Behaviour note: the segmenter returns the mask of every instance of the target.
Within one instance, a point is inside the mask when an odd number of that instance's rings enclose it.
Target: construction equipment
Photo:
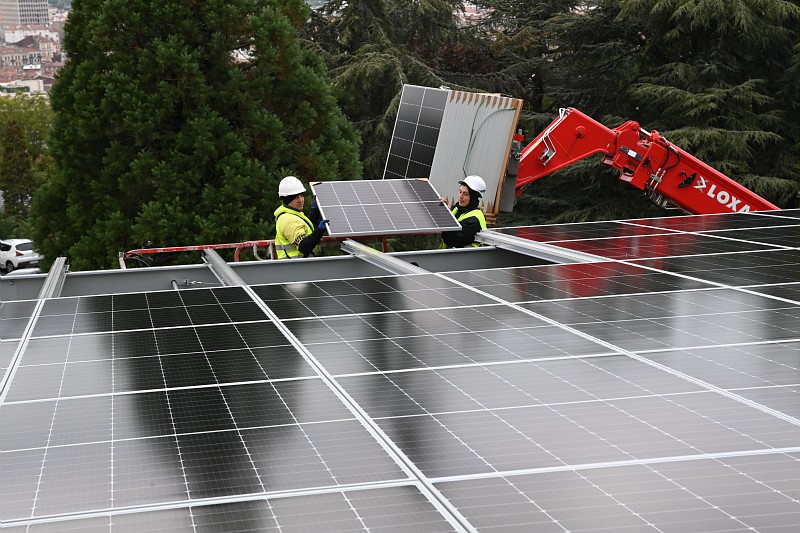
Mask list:
[[[603,163],[621,171],[619,179],[645,192],[648,198],[661,207],[667,207],[670,203],[692,214],[705,214],[775,210],[779,208],[680,148],[670,143],[655,131],[647,132],[636,121],[629,121],[616,128],[611,129],[573,108],[560,109],[559,115],[546,129],[521,151],[516,184],[516,197],[534,181],[591,155],[599,153],[603,154]]]
[[[529,144],[520,151],[515,192],[517,198],[524,189],[536,180],[587,157],[598,153],[603,155],[603,163],[621,171],[619,179],[645,192],[648,198],[661,207],[676,206],[691,214],[705,214],[775,210],[779,208],[685,151],[669,142],[656,131],[646,132],[636,121],[629,121],[612,130],[574,108],[563,108],[553,122]],[[252,248],[255,258],[259,260],[269,258],[259,256],[258,248],[269,248],[273,241],[260,240],[234,243],[160,248],[140,248],[119,254],[120,268],[126,268],[126,260],[138,266],[152,266],[153,262],[150,258],[153,254],[224,249],[235,249],[234,261],[238,261],[242,250]],[[289,176],[282,181],[280,194],[304,192],[305,188],[297,178]],[[513,136],[514,145],[521,146],[522,134],[518,133]],[[382,249],[387,252],[387,236],[381,235]],[[324,241],[341,240],[327,236]]]

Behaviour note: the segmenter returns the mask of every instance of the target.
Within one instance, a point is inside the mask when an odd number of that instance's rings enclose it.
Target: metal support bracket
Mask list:
[[[214,249],[207,248],[203,250],[203,260],[214,275],[224,286],[245,286],[246,284],[242,278],[234,271]]]
[[[41,288],[37,298],[40,299],[59,297],[68,271],[68,265],[66,261],[66,257],[60,256],[55,259]]]
[[[477,233],[476,241],[499,248],[560,264],[567,263],[577,263],[608,262],[607,258],[554,246],[493,231],[484,230]]]
[[[341,245],[342,251],[350,254],[357,258],[365,261],[391,273],[400,275],[409,274],[428,274],[431,272],[397,258],[383,253],[351,239],[345,239]]]

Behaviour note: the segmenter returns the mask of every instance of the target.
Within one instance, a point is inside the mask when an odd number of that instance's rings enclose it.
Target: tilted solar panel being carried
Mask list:
[[[322,216],[329,220],[328,231],[330,236],[402,234],[460,230],[461,226],[447,207],[439,200],[439,196],[427,179],[403,179],[324,182],[311,184]]]

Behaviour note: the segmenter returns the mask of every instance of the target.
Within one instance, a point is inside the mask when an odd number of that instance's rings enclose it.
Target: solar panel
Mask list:
[[[323,182],[311,185],[323,218],[329,219],[328,232],[330,236],[359,236],[418,233],[458,230],[462,228],[447,206],[443,205],[436,192],[427,180],[410,179],[406,180],[380,180]]]
[[[504,509],[503,520],[511,531],[521,524],[533,531],[732,531],[791,531],[798,523],[796,503],[786,497],[786,486],[798,483],[798,454],[710,458],[671,463],[637,464],[590,470],[546,472],[450,481],[436,484],[442,491],[473,524],[498,523],[497,509]]]
[[[470,92],[439,88],[404,85],[399,104],[383,178],[427,178],[449,198],[450,203],[457,199],[457,182],[469,175],[479,175],[485,180],[486,190],[481,199],[481,208],[488,214],[497,214],[500,210],[501,197],[508,161],[508,153],[522,104],[521,100],[495,94]],[[510,211],[507,205],[503,210]]]
[[[800,310],[796,280],[780,281],[797,273],[798,252],[779,239],[769,247],[585,264],[520,267],[76,297],[17,302],[1,318],[26,320],[26,327],[7,327],[16,337],[0,342],[7,370],[0,393],[0,526],[11,531],[494,531],[795,531],[800,525]],[[656,235],[706,235],[707,223],[693,216],[678,229],[648,226]],[[552,243],[599,239],[596,228],[566,228]],[[735,219],[717,232],[742,232],[737,244],[755,243],[750,231],[771,225],[738,227]],[[553,228],[537,232],[540,238],[560,233]]]
[[[0,340],[6,341],[10,340],[19,339],[27,326],[35,307],[35,302],[31,301],[22,301],[18,302],[0,302]]]
[[[384,173],[384,178],[396,179],[429,178],[431,174],[431,168],[447,101],[450,90],[409,85],[404,85],[399,106]]]

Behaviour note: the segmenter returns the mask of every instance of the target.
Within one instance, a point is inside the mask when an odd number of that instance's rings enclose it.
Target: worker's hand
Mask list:
[[[330,222],[329,219],[325,219],[321,221],[320,222],[317,227],[321,230],[326,230],[326,224]]]
[[[441,196],[440,195],[439,199],[442,203],[442,204],[446,206],[447,204],[447,199],[445,197]]]
[[[309,214],[309,218],[313,226],[317,226],[322,218],[322,215],[317,204],[313,202],[310,208]]]

